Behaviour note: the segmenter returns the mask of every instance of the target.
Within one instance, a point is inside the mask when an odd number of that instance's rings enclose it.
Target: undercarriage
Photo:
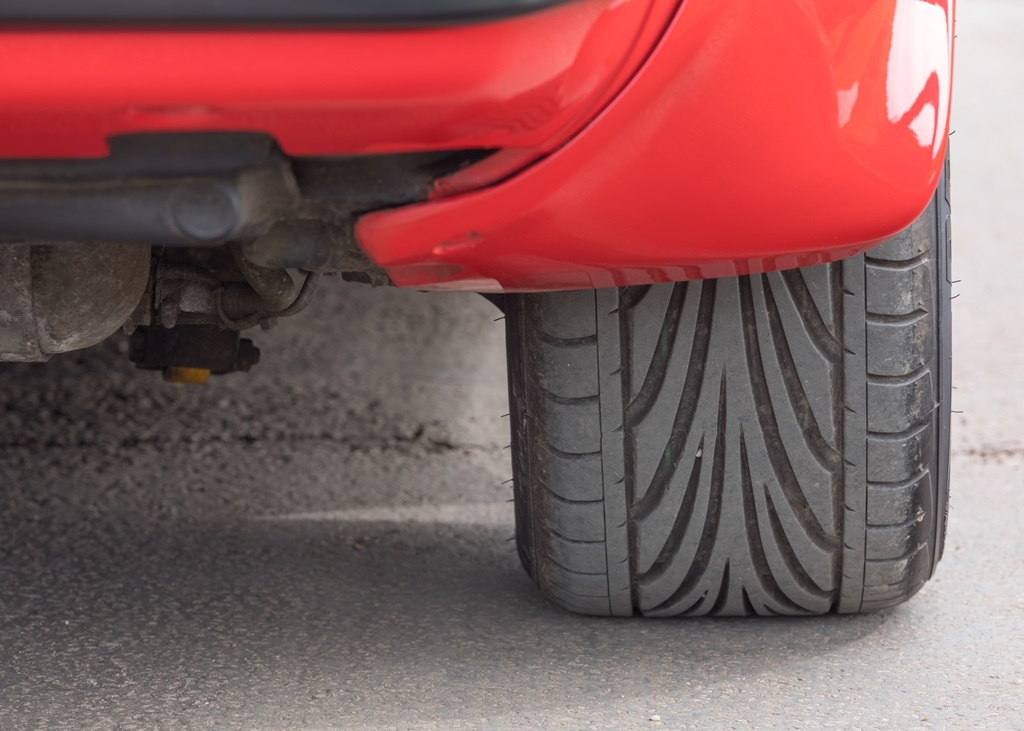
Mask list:
[[[258,350],[238,333],[257,327],[268,329],[306,309],[324,275],[379,286],[391,284],[389,277],[362,253],[353,236],[354,217],[367,211],[426,199],[433,181],[487,155],[486,151],[442,152],[289,160],[266,135],[211,133],[115,137],[107,159],[64,161],[17,161],[0,163],[0,336],[0,361],[44,361],[55,355],[93,346],[120,330],[131,336],[131,358],[141,368],[162,371],[170,381],[203,382],[209,375],[246,371],[258,362]]]

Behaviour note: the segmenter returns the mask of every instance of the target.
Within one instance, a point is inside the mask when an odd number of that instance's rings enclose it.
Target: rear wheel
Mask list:
[[[809,614],[869,611],[905,602],[931,577],[942,550],[947,500],[950,367],[949,188],[944,179],[928,209],[912,227],[861,256],[811,268],[717,280],[590,291],[518,295],[506,298],[517,541],[522,563],[545,595],[568,610],[597,615]]]

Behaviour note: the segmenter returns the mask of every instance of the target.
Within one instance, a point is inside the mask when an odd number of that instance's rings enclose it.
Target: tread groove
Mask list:
[[[661,460],[651,481],[650,487],[630,512],[634,520],[643,520],[660,504],[681,459],[683,443],[693,424],[702,385],[708,356],[711,333],[711,321],[717,284],[711,280],[702,285],[692,349],[681,394],[670,434]]]
[[[873,312],[866,312],[866,319],[869,324],[885,326],[907,326],[915,324],[929,317],[929,313],[922,308],[918,308],[909,313],[903,314],[884,314]]]
[[[662,390],[675,345],[677,332],[682,315],[682,307],[687,288],[686,283],[678,283],[673,286],[673,290],[663,320],[657,347],[641,386],[635,398],[626,406],[624,420],[627,425],[634,425],[644,418],[650,411]]]
[[[547,442],[544,442],[544,448],[550,453],[563,459],[570,460],[577,460],[602,454],[600,450],[587,452],[569,452],[561,450]]]
[[[807,520],[803,521],[809,537],[821,550],[832,550],[839,548],[841,542],[838,536],[829,535],[816,517],[800,487],[800,483],[789,459],[773,411],[767,408],[757,408],[756,412],[767,447],[768,457],[780,486],[793,512],[798,516],[806,516]],[[771,404],[770,392],[763,369],[763,362],[757,335],[751,286],[749,280],[740,279],[740,287],[743,317],[743,330],[750,382],[757,404]]]
[[[867,435],[869,439],[878,441],[889,442],[893,442],[906,441],[920,435],[931,426],[931,422],[923,422],[913,425],[907,429],[897,432],[883,432],[868,430]]]
[[[618,309],[620,313],[624,313],[635,308],[647,295],[651,289],[651,285],[640,285],[625,287],[620,290],[619,303]]]
[[[776,580],[764,552],[762,535],[753,494],[753,488],[745,437],[741,431],[740,440],[740,455],[742,500],[743,512],[746,528],[745,534],[747,542],[747,547],[759,579],[758,588],[783,609],[797,613],[801,613],[805,611],[785,593]]]
[[[786,535],[785,531],[771,497],[767,485],[763,485],[763,492],[765,497],[770,529],[775,543],[778,547],[785,563],[799,586],[807,593],[822,599],[835,599],[834,591],[818,585],[801,564],[792,547]],[[837,586],[838,582],[833,581],[833,586]]]
[[[728,559],[725,564],[715,603],[709,611],[708,614],[712,616],[721,614],[728,603],[730,584],[730,565]]]
[[[894,564],[912,559],[923,550],[928,550],[928,543],[919,543],[906,553],[893,558],[882,558],[878,559],[870,558],[865,558],[865,563],[878,565],[885,564]]]
[[[660,578],[670,566],[672,560],[677,554],[686,535],[693,516],[693,512],[699,487],[699,481],[701,473],[702,457],[698,456],[694,460],[689,479],[687,483],[682,503],[665,544],[649,570],[645,572],[636,574],[636,582],[642,583]],[[703,435],[697,452],[702,454],[704,443]]]
[[[568,348],[591,347],[596,345],[598,340],[597,334],[590,335],[574,338],[560,338],[549,334],[538,328],[535,332],[537,339],[544,343],[555,346]]]
[[[913,486],[925,478],[930,472],[929,467],[922,467],[910,477],[904,480],[887,482],[885,481],[868,481],[866,485],[873,487],[891,489],[904,489]]]
[[[828,360],[834,363],[840,363],[842,359],[842,349],[840,343],[827,327],[815,303],[802,273],[798,270],[788,270],[781,272],[782,278],[804,319],[810,339],[818,351]]]
[[[791,406],[799,421],[804,427],[803,435],[813,454],[821,466],[833,472],[841,469],[842,457],[825,439],[812,409],[803,385],[786,336],[779,311],[767,276],[762,274],[762,279],[769,324],[777,358],[780,362],[782,375]]]
[[[709,500],[704,525],[694,559],[684,579],[672,595],[652,610],[659,612],[676,604],[690,593],[707,571],[706,559],[710,556],[717,534],[722,511],[724,488],[725,455],[726,401],[726,379],[723,371],[721,379],[717,428],[713,458]]]
[[[895,386],[905,386],[913,384],[922,378],[930,374],[931,368],[929,364],[925,364],[916,368],[912,371],[904,375],[877,375],[869,372],[867,375],[867,382],[874,385]]]
[[[867,267],[872,268],[900,271],[909,271],[919,266],[931,258],[931,251],[926,251],[909,259],[899,260],[888,260],[876,258],[869,255],[865,255],[865,263]]]
[[[598,401],[600,395],[596,394],[577,397],[567,397],[556,394],[538,383],[536,387],[541,394],[549,401],[556,404],[570,407],[586,403],[593,403]]]
[[[603,544],[604,540],[585,540],[569,538],[554,528],[548,528],[549,531],[553,537],[570,544],[589,545],[596,545]]]
[[[546,493],[561,503],[571,506],[602,503],[603,499],[574,500],[561,496],[543,481],[537,480],[534,482],[541,487]]]
[[[902,528],[904,529],[908,529],[920,524],[924,517],[922,513],[920,520],[916,515],[906,520],[894,523],[877,524],[869,523],[868,527],[869,535],[873,528],[876,532]]]

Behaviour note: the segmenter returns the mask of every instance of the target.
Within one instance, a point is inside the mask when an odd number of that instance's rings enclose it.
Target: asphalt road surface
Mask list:
[[[503,332],[495,310],[480,298],[332,286],[300,320],[258,337],[266,360],[252,375],[223,378],[205,388],[177,388],[131,370],[122,340],[39,367],[3,366],[0,370],[0,718],[1,729],[331,729],[1024,728],[1024,343],[1021,236],[1024,227],[1024,6],[1017,0],[967,0],[961,4],[954,126],[955,316],[956,351],[953,496],[946,556],[935,578],[908,606],[868,616],[789,620],[610,621],[574,617],[548,605],[532,590],[513,553],[507,439]]]

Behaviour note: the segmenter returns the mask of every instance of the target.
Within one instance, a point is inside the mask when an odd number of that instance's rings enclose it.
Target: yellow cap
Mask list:
[[[194,385],[202,385],[207,383],[212,372],[208,369],[179,367],[168,367],[163,372],[164,380],[171,383]]]

